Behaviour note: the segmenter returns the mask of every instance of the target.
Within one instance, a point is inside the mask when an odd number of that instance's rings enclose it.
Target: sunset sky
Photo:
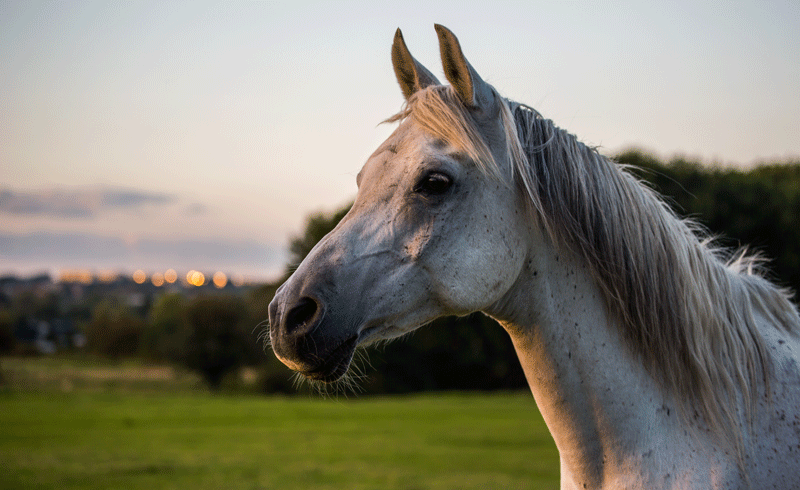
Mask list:
[[[288,237],[299,232],[309,212],[334,210],[355,196],[355,176],[366,159],[393,128],[379,123],[399,110],[403,100],[391,69],[390,48],[395,29],[400,26],[413,55],[436,74],[441,72],[434,22],[453,29],[473,66],[506,97],[526,103],[607,155],[635,146],[665,158],[683,154],[707,162],[742,165],[800,156],[800,6],[796,0],[736,2],[673,1],[584,3],[563,1],[466,2],[201,2],[0,2],[0,273],[55,272],[63,268],[131,270],[216,269],[268,279],[284,269]]]

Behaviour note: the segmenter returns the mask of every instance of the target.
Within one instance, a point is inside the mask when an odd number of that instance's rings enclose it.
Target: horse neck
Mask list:
[[[608,311],[601,291],[594,281],[587,267],[573,254],[547,245],[536,248],[515,286],[504,300],[487,312],[499,321],[510,334],[534,397],[560,452],[562,463],[562,477],[587,484],[589,488],[599,488],[612,468],[622,468],[634,444],[646,443],[648,437],[653,437],[654,414],[676,415],[657,384],[626,346],[613,317]]]

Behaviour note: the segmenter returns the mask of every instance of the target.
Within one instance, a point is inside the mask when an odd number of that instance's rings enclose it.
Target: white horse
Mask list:
[[[689,222],[678,219],[658,197],[619,166],[584,145],[527,106],[503,99],[467,62],[453,33],[436,25],[447,87],[411,56],[398,29],[392,49],[393,67],[407,103],[402,112],[390,119],[400,125],[367,161],[357,178],[359,192],[350,213],[311,252],[270,303],[270,340],[275,353],[286,365],[312,379],[331,382],[346,374],[356,346],[403,335],[441,316],[481,311],[498,320],[510,335],[535,398],[560,452],[562,488],[800,488],[800,319],[787,294],[758,275],[753,260],[741,254],[726,263]]]

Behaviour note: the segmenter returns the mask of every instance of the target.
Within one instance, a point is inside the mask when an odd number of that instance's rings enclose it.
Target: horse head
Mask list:
[[[334,230],[322,239],[279,290],[269,307],[271,344],[276,355],[284,364],[312,379],[329,382],[339,379],[348,369],[356,346],[403,335],[443,315],[461,315],[486,309],[501,302],[525,264],[527,249],[524,245],[529,228],[519,193],[515,191],[509,159],[510,138],[502,117],[510,117],[507,102],[477,74],[463,54],[457,38],[447,29],[437,25],[442,61],[449,86],[441,85],[434,75],[412,57],[398,28],[391,51],[394,70],[406,101],[405,110],[391,120],[401,122],[394,132],[369,158],[357,176],[358,193],[354,205]]]

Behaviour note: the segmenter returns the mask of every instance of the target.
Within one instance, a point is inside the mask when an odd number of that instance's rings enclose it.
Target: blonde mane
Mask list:
[[[740,415],[750,418],[758,398],[769,391],[770,355],[756,325],[757,314],[786,331],[798,332],[800,319],[787,291],[776,287],[759,274],[758,260],[742,252],[732,255],[714,246],[695,222],[679,219],[656,193],[632,176],[626,168],[607,159],[525,105],[503,100],[500,111],[505,143],[485,141],[480,126],[449,86],[431,86],[410,96],[404,110],[389,120],[395,121],[411,118],[425,130],[459,148],[488,175],[504,180],[512,188],[520,188],[527,195],[533,213],[557,246],[568,247],[584,259],[605,296],[608,307],[617,317],[627,345],[665,389],[677,398],[695,401],[710,429],[717,432],[723,441],[741,449],[740,437],[732,432]],[[737,413],[738,395],[744,400],[744,414]]]

